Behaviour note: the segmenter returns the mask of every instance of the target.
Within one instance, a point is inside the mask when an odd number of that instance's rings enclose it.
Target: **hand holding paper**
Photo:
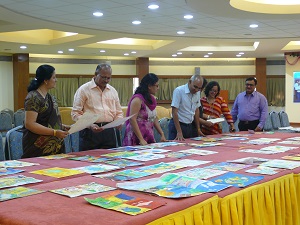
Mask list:
[[[72,125],[69,131],[69,134],[71,134],[84,129],[90,126],[94,123],[99,119],[100,115],[91,113],[90,112],[86,112],[80,117],[79,118],[74,125]]]

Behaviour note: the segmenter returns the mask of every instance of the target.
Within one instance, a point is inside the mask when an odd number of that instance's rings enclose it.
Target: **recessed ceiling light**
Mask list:
[[[208,55],[204,55],[205,58],[208,58],[210,56]]]
[[[130,54],[128,53],[124,53],[125,56],[128,56]]]
[[[20,46],[21,49],[26,49],[28,47],[26,46]]]
[[[73,52],[75,50],[71,48],[67,50],[71,51],[69,52]]]
[[[100,50],[101,53],[107,52],[104,50]]]
[[[239,54],[235,55],[238,57],[241,57],[241,55]]]
[[[60,50],[59,49],[58,53],[61,54],[64,52]]]
[[[239,55],[243,55],[244,53],[245,52],[240,52]]]
[[[137,21],[132,21],[132,24],[137,25],[141,24],[141,21],[135,20]]]
[[[183,53],[181,52],[177,52],[177,55],[181,55]]]
[[[133,51],[130,53],[135,54],[136,54],[136,51]]]
[[[187,14],[189,15],[184,15],[184,18],[187,19],[192,19],[193,17],[193,15],[191,15]]]
[[[177,35],[178,34],[182,35],[186,33],[183,31],[177,31]]]
[[[155,4],[152,4],[147,7],[150,9],[158,9],[159,7],[159,6]]]
[[[210,52],[206,54],[211,55],[214,53]]]
[[[173,54],[172,57],[177,57],[177,54]]]
[[[103,16],[103,13],[96,11],[98,12],[94,12],[93,14],[94,16],[99,17]]]
[[[253,28],[257,28],[259,26],[256,24],[252,24],[248,27]]]

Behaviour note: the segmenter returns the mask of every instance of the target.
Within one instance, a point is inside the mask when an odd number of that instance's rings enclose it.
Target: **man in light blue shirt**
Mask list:
[[[240,131],[246,131],[251,130],[258,131],[262,131],[268,114],[268,104],[267,100],[265,96],[255,90],[257,83],[256,78],[252,77],[246,79],[245,85],[246,91],[239,93],[235,100],[234,104],[232,108],[231,112],[234,122],[238,119],[236,118],[239,117],[239,122],[238,126]]]
[[[192,123],[194,119],[197,130],[198,136],[203,135],[200,129],[199,122],[199,106],[201,105],[200,100],[200,91],[202,87],[203,81],[202,77],[199,75],[193,75],[187,84],[178,87],[174,90],[173,95],[171,106],[172,106],[172,117],[174,117],[170,120],[169,127],[169,135],[168,140],[177,140],[181,141],[185,138],[189,138],[193,137],[193,127]]]

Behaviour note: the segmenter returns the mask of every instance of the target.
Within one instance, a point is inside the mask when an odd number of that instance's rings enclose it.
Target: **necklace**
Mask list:
[[[43,90],[39,88],[37,89],[41,95],[45,98],[47,94],[47,92],[45,93],[42,91]]]

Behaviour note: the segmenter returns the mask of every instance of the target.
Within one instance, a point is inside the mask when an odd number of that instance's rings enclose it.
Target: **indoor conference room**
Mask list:
[[[283,1],[272,3],[262,0],[255,1],[241,0],[220,1],[174,0],[142,1],[100,0],[75,1],[65,0],[43,1],[27,0],[20,1],[8,0],[0,3],[0,129],[2,139],[0,146],[0,225],[76,224],[135,225],[291,225],[300,224],[300,118],[300,68],[299,23],[300,3]]]

